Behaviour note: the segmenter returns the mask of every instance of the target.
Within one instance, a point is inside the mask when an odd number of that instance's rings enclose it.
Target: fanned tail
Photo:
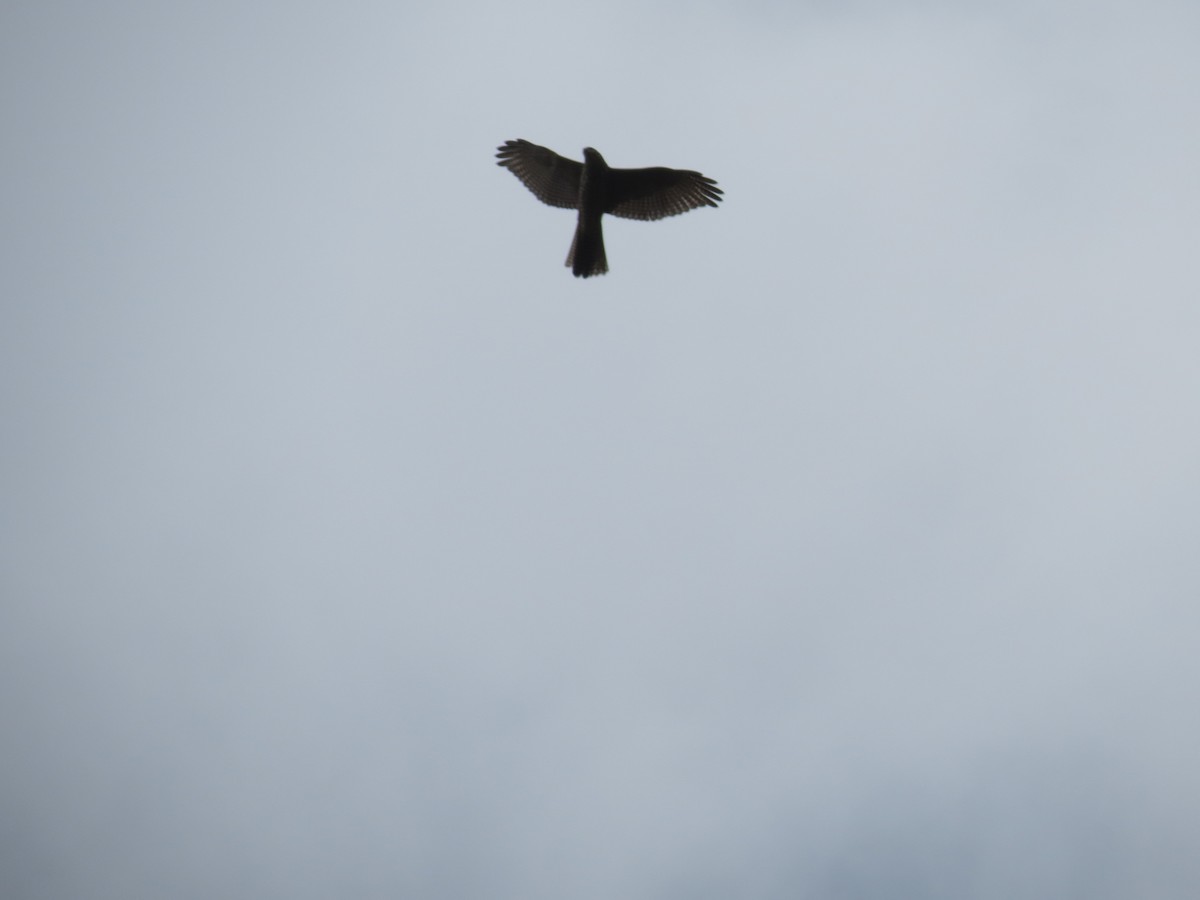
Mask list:
[[[608,271],[600,217],[585,221],[581,215],[565,265],[571,267],[576,277],[587,277],[604,274]]]

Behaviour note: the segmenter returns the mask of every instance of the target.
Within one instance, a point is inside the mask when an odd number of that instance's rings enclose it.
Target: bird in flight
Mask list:
[[[509,140],[497,149],[498,165],[508,168],[538,199],[551,206],[578,210],[578,223],[566,263],[577,278],[598,275],[608,272],[601,223],[603,214],[642,220],[656,220],[705,206],[716,207],[723,193],[714,180],[694,171],[657,167],[632,169],[610,168],[598,151],[590,147],[583,149],[584,163],[567,159],[548,149],[523,140]]]

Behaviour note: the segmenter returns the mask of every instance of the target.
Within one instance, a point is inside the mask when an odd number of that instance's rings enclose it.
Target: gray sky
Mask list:
[[[1200,888],[1200,612],[1200,167],[1200,6],[1180,3],[611,3],[442,4],[14,3],[1,12],[0,477],[0,894],[12,900],[210,898],[834,898],[1194,898]],[[504,139],[526,138],[573,157],[595,145],[613,166],[666,165],[703,170],[727,191],[724,205],[657,223],[607,222],[608,277],[579,282],[563,267],[574,219],[538,203],[492,156]]]

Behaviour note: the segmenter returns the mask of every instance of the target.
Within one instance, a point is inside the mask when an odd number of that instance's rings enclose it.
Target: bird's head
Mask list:
[[[586,146],[583,150],[583,155],[586,163],[603,166],[607,165],[599,152],[593,148]]]

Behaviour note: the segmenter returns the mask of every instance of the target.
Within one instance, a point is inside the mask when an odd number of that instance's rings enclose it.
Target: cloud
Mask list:
[[[1185,41],[1191,10],[1162,3],[1131,13],[1060,5],[757,10],[618,8],[591,29],[558,7],[419,14],[364,3],[338,15],[137,9],[58,20],[47,7],[13,19],[4,104],[21,119],[0,151],[16,179],[5,217],[0,395],[5,420],[0,703],[7,720],[2,876],[5,896],[716,896],[1191,896],[1195,836],[1194,567],[1196,334],[1192,249],[1198,128],[1185,113],[1196,71]],[[593,144],[615,165],[688,165],[717,177],[729,201],[660,226],[629,221],[606,230],[613,273],[582,287],[561,267],[572,218],[534,203],[491,162],[492,147],[520,136],[569,152]]]

